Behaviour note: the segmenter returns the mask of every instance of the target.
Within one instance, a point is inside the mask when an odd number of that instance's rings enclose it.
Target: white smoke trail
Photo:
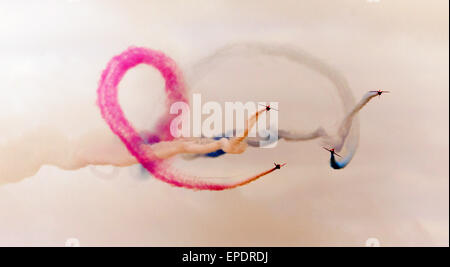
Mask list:
[[[256,55],[260,55],[277,58],[284,58],[293,63],[303,65],[324,76],[333,83],[337,91],[341,101],[341,107],[343,111],[347,115],[343,120],[336,135],[331,136],[321,127],[311,132],[295,130],[278,130],[278,138],[290,141],[304,141],[322,137],[324,142],[335,147],[338,152],[344,149],[352,155],[358,146],[359,138],[359,123],[356,114],[365,105],[365,98],[361,100],[364,104],[355,106],[355,101],[347,81],[341,73],[321,60],[298,48],[288,45],[278,45],[259,43],[239,43],[225,46],[217,50],[210,55],[203,58],[191,68],[187,76],[190,85],[192,86],[203,78],[203,77],[223,60],[231,56],[246,57]],[[259,139],[252,138],[248,140],[249,145],[259,147]]]
[[[54,128],[47,126],[42,126],[0,146],[0,184],[20,181],[37,173],[43,165],[53,165],[65,170],[76,170],[91,165],[110,165],[121,167],[133,165],[138,163],[137,159],[131,155],[119,139],[106,130],[94,130],[75,138],[69,138]],[[265,110],[261,110],[253,115],[246,123],[246,130],[243,137],[229,139],[223,138],[217,141],[207,138],[186,138],[152,144],[143,144],[153,150],[153,153],[163,160],[182,153],[204,154],[221,149],[228,153],[241,154],[247,149],[247,143],[243,141],[257,121],[258,117]]]

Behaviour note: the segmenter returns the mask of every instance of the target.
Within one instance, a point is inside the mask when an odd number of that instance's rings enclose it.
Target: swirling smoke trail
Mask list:
[[[128,70],[141,63],[153,66],[159,70],[165,79],[168,106],[172,103],[178,101],[188,102],[184,82],[175,62],[162,53],[147,49],[134,47],[111,59],[101,78],[98,90],[99,95],[98,104],[101,108],[103,116],[115,134],[118,135],[127,148],[114,140],[105,140],[101,134],[94,132],[77,139],[68,138],[62,133],[49,126],[42,126],[2,146],[0,156],[1,183],[14,182],[33,175],[45,164],[53,165],[69,171],[92,165],[130,166],[138,161],[157,178],[176,186],[202,190],[220,190],[232,188],[245,184],[258,178],[268,172],[261,173],[234,183],[225,184],[204,182],[201,177],[187,176],[172,168],[167,160],[161,160],[146,148],[150,144],[169,142],[173,139],[169,131],[170,114],[160,118],[153,133],[146,133],[145,137],[138,134],[126,119],[117,101],[117,86]],[[359,108],[353,108],[354,100],[347,82],[340,73],[318,59],[299,49],[284,45],[269,45],[254,43],[226,46],[199,61],[188,75],[190,84],[195,84],[217,61],[230,55],[239,55],[244,56],[255,54],[285,58],[294,63],[304,65],[327,77],[337,88],[341,101],[341,107],[347,115],[336,136],[330,136],[320,127],[314,131],[305,133],[282,130],[278,132],[279,138],[289,141],[301,141],[321,138],[327,144],[335,147],[336,151],[345,150],[345,158],[339,162],[331,158],[332,167],[343,168],[350,162],[357,148],[359,133],[359,127],[356,113],[372,98],[363,99]],[[259,146],[259,140],[247,139],[249,146]],[[101,153],[95,153],[98,149]],[[17,167],[20,161],[21,167]],[[269,169],[269,173],[275,169]]]
[[[111,60],[101,77],[98,90],[99,96],[97,103],[101,108],[102,114],[112,130],[121,139],[117,141],[113,136],[105,137],[105,132],[96,130],[88,132],[80,137],[69,137],[50,125],[42,125],[4,144],[0,144],[0,184],[16,182],[36,174],[43,165],[53,165],[65,170],[75,170],[91,165],[111,165],[120,167],[133,165],[139,162],[151,173],[156,177],[173,185],[200,190],[220,190],[232,188],[245,184],[273,171],[273,168],[253,176],[224,184],[207,182],[202,182],[203,177],[187,176],[173,169],[167,160],[163,161],[152,153],[151,145],[158,145],[167,148],[178,146],[169,144],[173,138],[170,132],[170,123],[174,115],[167,115],[160,118],[153,133],[149,132],[138,134],[126,119],[117,101],[117,87],[123,77],[128,70],[141,63],[153,66],[159,70],[165,80],[168,108],[173,102],[182,101],[188,104],[185,87],[182,76],[173,60],[167,57],[163,53],[144,48],[132,47]],[[225,145],[234,148],[242,143],[223,140]],[[91,168],[93,174],[98,174],[95,169]],[[120,141],[120,140],[126,145],[126,149]],[[193,142],[193,146],[199,148]],[[165,114],[169,114],[168,109]]]
[[[185,87],[181,73],[178,69],[174,61],[160,52],[144,48],[136,47],[132,47],[119,55],[112,58],[108,64],[102,75],[97,92],[98,94],[98,103],[103,117],[110,127],[113,132],[119,137],[126,146],[129,152],[150,172],[157,178],[163,181],[175,186],[198,190],[220,190],[229,189],[244,185],[278,169],[275,167],[263,172],[236,182],[227,184],[210,182],[194,176],[188,176],[173,169],[167,161],[162,160],[158,157],[147,143],[137,132],[126,118],[118,102],[118,92],[117,87],[121,80],[128,70],[140,64],[147,64],[157,68],[165,80],[165,89],[168,97],[167,102],[168,106],[178,101],[188,102],[185,96]],[[175,115],[165,115],[159,121],[155,135],[162,141],[169,141],[173,139],[170,133],[170,123]]]
[[[299,132],[283,130],[278,130],[278,139],[284,139],[288,141],[305,141],[317,138],[322,138],[322,142],[335,148],[338,152],[344,150],[346,153],[344,158],[340,163],[333,159],[334,166],[345,167],[352,159],[356,151],[359,140],[359,122],[357,117],[357,113],[372,97],[368,98],[364,96],[360,103],[355,108],[355,101],[347,81],[344,76],[336,70],[319,59],[298,48],[287,45],[270,45],[262,43],[241,43],[224,46],[210,55],[205,57],[193,66],[188,76],[189,84],[193,86],[222,60],[232,56],[238,56],[242,57],[252,55],[260,55],[278,58],[284,58],[293,63],[303,65],[324,76],[335,85],[341,101],[341,107],[346,115],[339,127],[337,135],[331,136],[321,127],[311,132]],[[248,139],[249,146],[259,147],[260,143],[258,139]],[[214,157],[222,155],[224,153],[210,153],[209,156]]]

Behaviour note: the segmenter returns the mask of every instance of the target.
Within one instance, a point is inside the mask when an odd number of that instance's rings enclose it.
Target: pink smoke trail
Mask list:
[[[234,188],[251,182],[275,170],[274,168],[268,170],[233,183],[224,184],[220,183],[213,183],[200,180],[200,177],[188,176],[173,170],[168,162],[156,157],[152,149],[148,147],[147,143],[137,132],[126,118],[118,102],[118,85],[128,70],[140,64],[148,64],[158,69],[165,80],[165,89],[167,96],[167,103],[168,107],[175,102],[181,101],[188,102],[185,96],[186,91],[181,72],[179,71],[175,62],[161,52],[139,47],[131,47],[119,55],[112,58],[103,72],[99,84],[97,92],[98,96],[97,104],[100,108],[103,117],[111,129],[122,141],[126,146],[129,152],[150,172],[157,178],[172,185],[197,190],[221,190]],[[156,132],[150,135],[149,139],[153,141],[169,141],[173,139],[170,133],[170,123],[175,115],[170,115],[166,111],[166,115],[159,119],[157,125]]]

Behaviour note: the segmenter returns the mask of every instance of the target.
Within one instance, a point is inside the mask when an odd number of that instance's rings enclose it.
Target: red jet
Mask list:
[[[368,91],[371,92],[379,94],[377,95],[380,96],[384,93],[390,93],[390,91],[386,91],[378,90],[376,91]]]
[[[275,169],[282,169],[280,168],[286,165],[286,163],[280,164],[274,163],[275,167]]]
[[[278,111],[277,109],[270,107],[270,105],[268,105],[258,104],[265,107],[266,111],[270,111],[272,109]]]
[[[333,154],[337,156],[342,158],[342,156],[340,156],[340,155],[336,153],[334,148],[329,149],[325,147],[323,147],[324,149],[330,152],[332,153],[330,154]]]

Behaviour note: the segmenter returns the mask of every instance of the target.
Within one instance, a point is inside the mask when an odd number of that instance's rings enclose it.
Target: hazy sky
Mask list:
[[[46,165],[34,176],[18,182],[0,185],[0,245],[50,245],[63,246],[68,238],[76,238],[84,245],[208,245],[293,246],[314,245],[363,246],[368,238],[377,238],[382,245],[449,245],[449,167],[448,162],[449,32],[448,1],[285,1],[54,1],[0,1],[0,78],[2,82],[0,104],[0,159],[19,155],[14,166],[21,169],[21,155],[27,155],[26,144],[7,154],[5,147],[38,129],[57,129],[69,137],[99,129],[110,135],[95,103],[96,89],[101,72],[110,58],[133,44],[161,50],[176,60],[189,79],[190,68],[202,57],[227,44],[245,41],[288,44],[305,50],[338,69],[348,80],[355,98],[359,99],[367,90],[384,89],[393,92],[369,103],[360,114],[360,146],[351,164],[343,170],[332,170],[328,165],[328,155],[316,142],[298,143],[281,143],[274,149],[251,149],[243,155],[176,163],[196,174],[215,172],[224,175],[246,174],[265,168],[274,161],[288,162],[287,167],[244,187],[224,192],[195,192],[170,186],[147,176],[142,177],[138,166],[118,169],[103,167],[96,171],[113,173],[102,178],[91,167],[75,171],[64,171]],[[190,88],[191,92],[200,92],[204,100],[227,101],[267,100],[280,102],[280,127],[293,129],[312,129],[318,125],[334,126],[341,116],[338,99],[331,83],[307,68],[268,58],[236,58],[225,61]],[[121,102],[127,115],[142,129],[156,120],[164,97],[161,78],[149,67],[140,67],[128,73],[121,85]],[[25,141],[31,144],[43,138],[51,142],[51,135]]]

